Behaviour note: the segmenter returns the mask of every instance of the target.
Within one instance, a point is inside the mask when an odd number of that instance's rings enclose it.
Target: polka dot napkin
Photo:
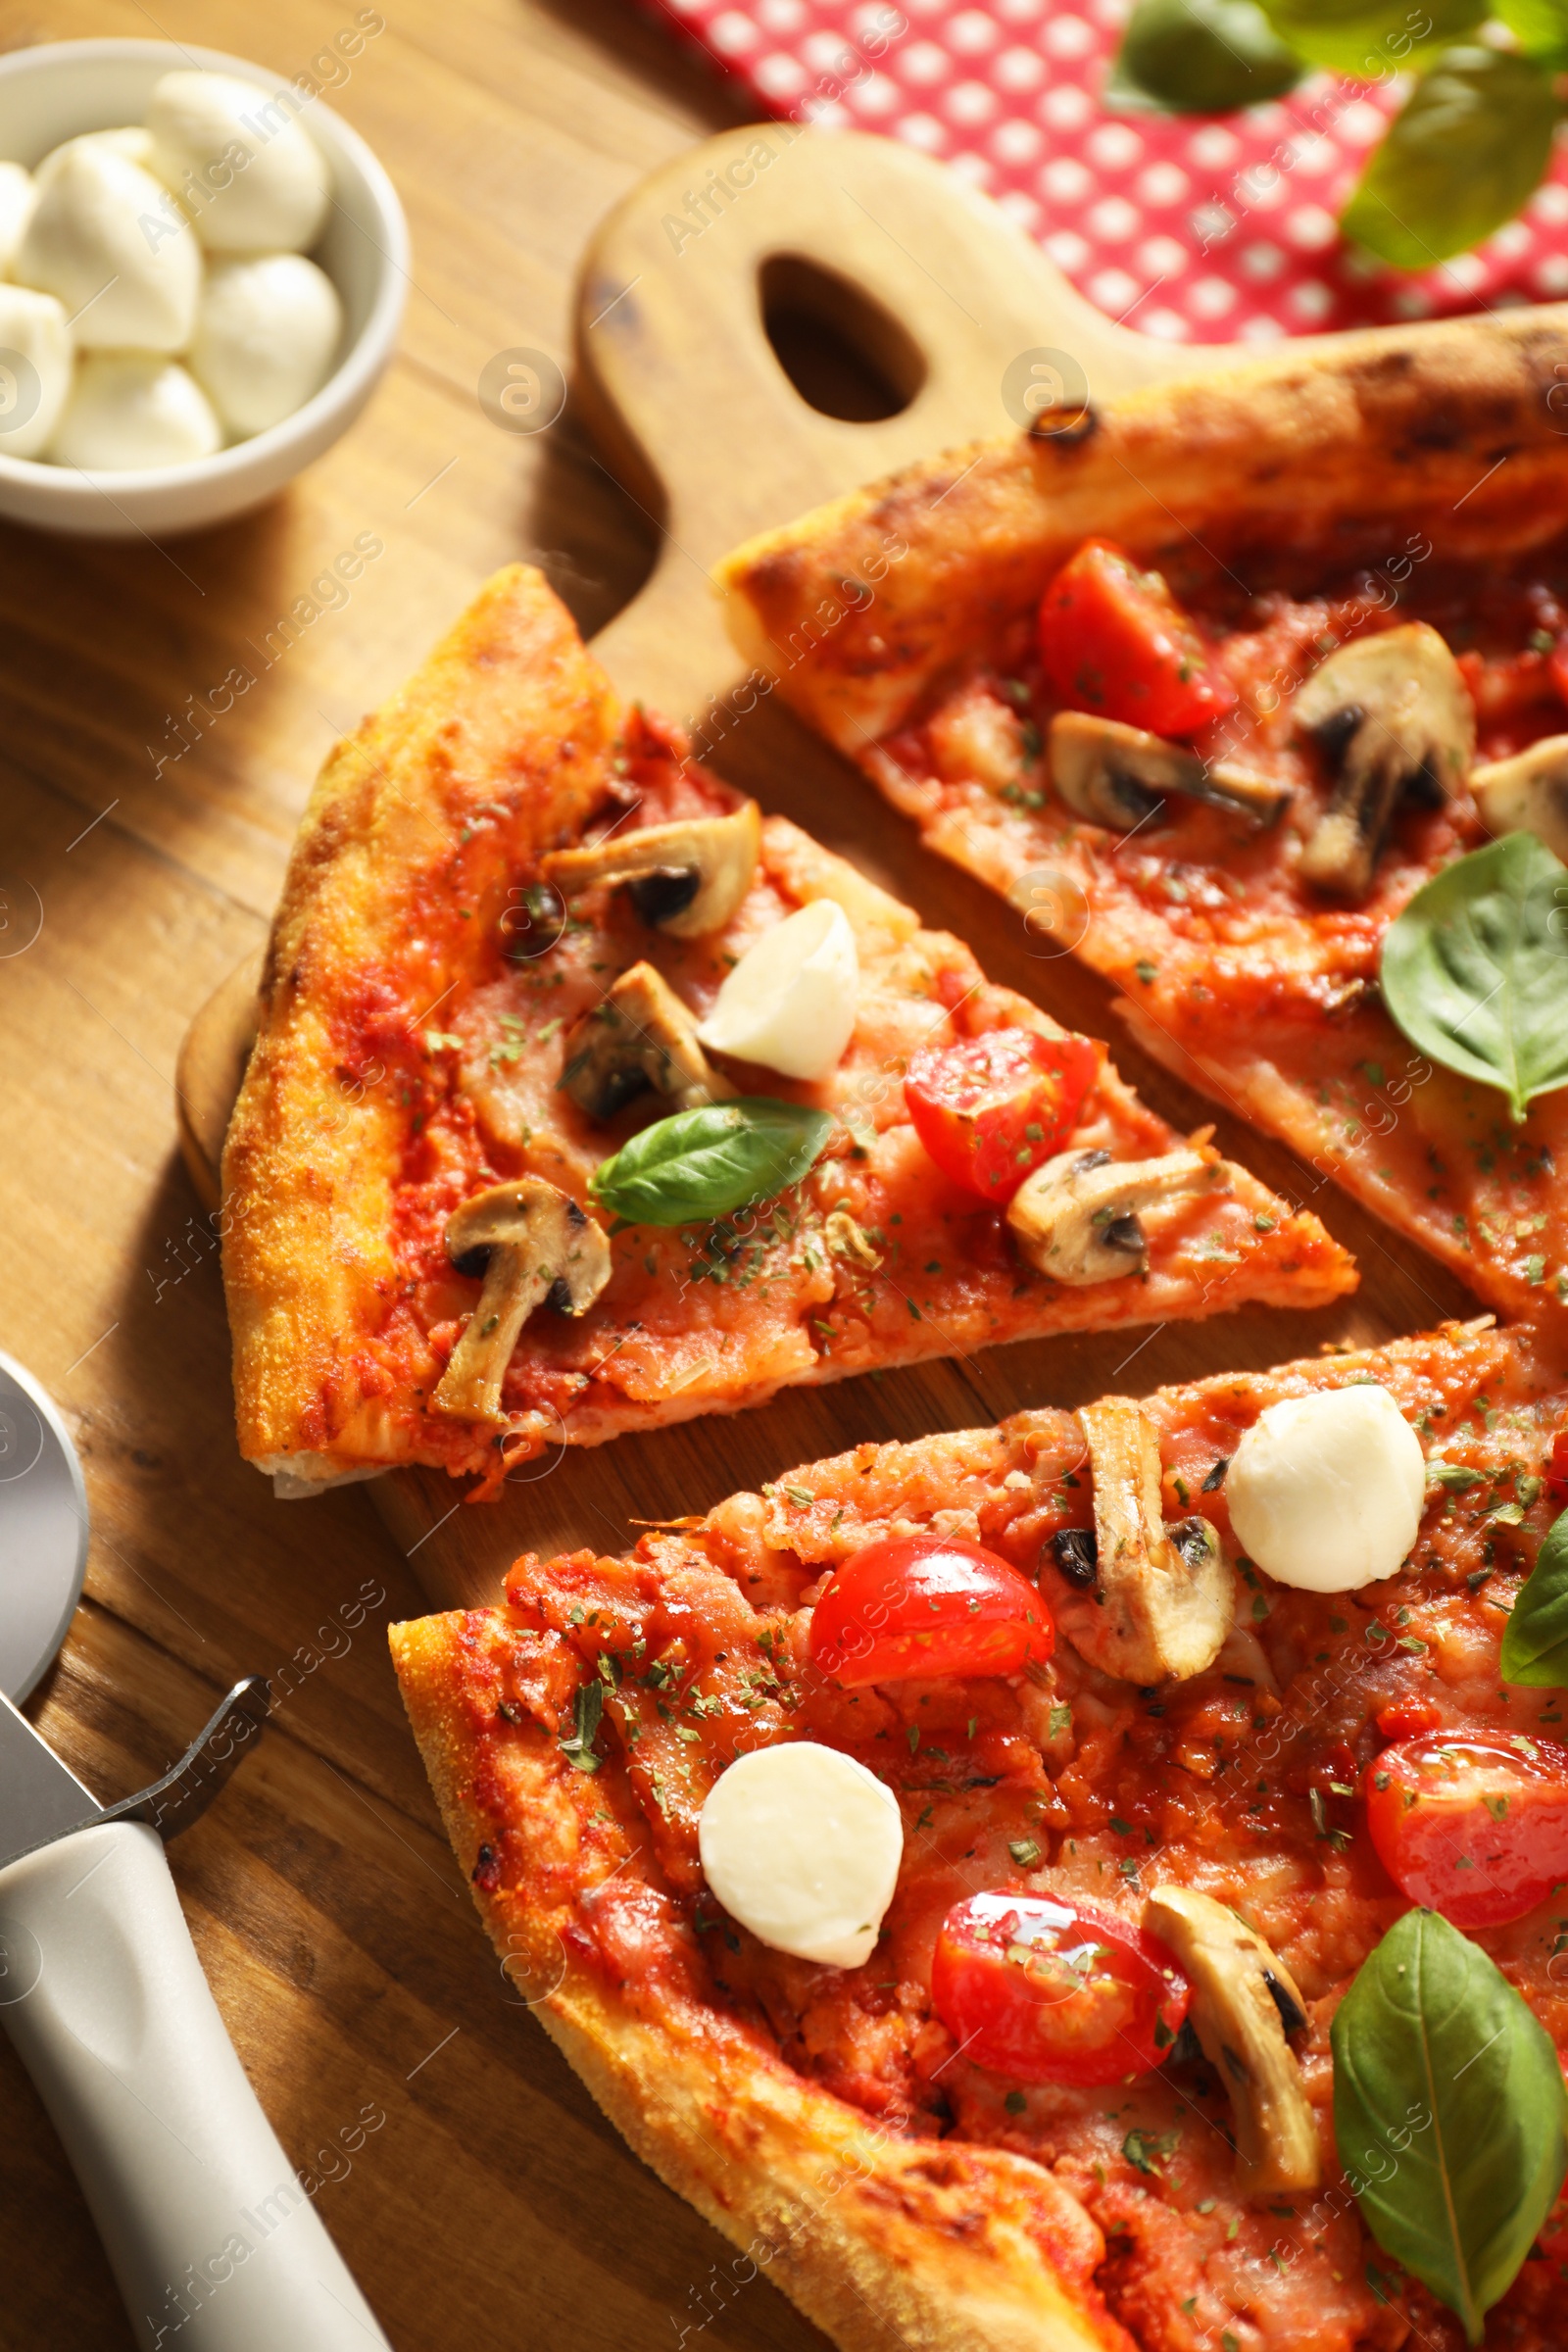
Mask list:
[[[1099,98],[1127,12],[1125,0],[987,0],[983,7],[939,0],[653,0],[775,115],[886,132],[943,161],[995,198],[1102,312],[1159,339],[1272,342],[1290,333],[1400,320],[1568,295],[1568,153],[1521,215],[1474,252],[1414,277],[1374,263],[1340,240],[1336,214],[1405,90],[1400,80],[1370,88],[1314,73],[1286,99],[1225,119],[1108,112]]]

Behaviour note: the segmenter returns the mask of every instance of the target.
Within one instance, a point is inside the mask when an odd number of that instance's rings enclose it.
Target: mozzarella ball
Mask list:
[[[0,454],[15,458],[32,458],[42,451],[54,430],[71,386],[74,356],[72,338],[63,308],[54,297],[12,285],[0,285]]]
[[[820,1964],[854,1968],[868,1960],[896,1886],[903,1849],[902,1815],[893,1793],[857,1759],[815,1742],[801,1740],[744,1754],[722,1774],[704,1804],[699,1824],[700,1858],[710,1890],[729,1914],[772,1947]]]
[[[35,194],[33,177],[21,166],[13,162],[0,162],[0,276],[8,274],[31,212]]]
[[[152,137],[143,125],[132,124],[80,134],[50,151],[35,168],[36,176],[40,179],[51,171],[57,160],[69,149],[91,145],[108,148],[151,172]]]
[[[1254,1564],[1279,1583],[1318,1592],[1346,1592],[1396,1575],[1414,1545],[1425,1501],[1425,1460],[1419,1441],[1387,1389],[1373,1383],[1285,1399],[1267,1408],[1239,1444],[1225,1477],[1225,1494],[1235,1538]]]
[[[807,1081],[821,1078],[838,1064],[853,1034],[858,1010],[858,965],[855,936],[843,909],[833,900],[819,899],[803,907],[759,939],[724,980],[711,1011],[697,1033],[705,1045]]]
[[[37,181],[37,197],[14,262],[13,274],[20,283],[57,296],[71,318],[77,347],[177,352],[186,346],[193,328],[201,272],[201,253],[188,223],[160,183],[110,145],[87,138],[58,149]]]
[[[90,355],[81,362],[48,453],[55,462],[93,472],[141,469],[180,465],[213,455],[222,444],[221,427],[204,393],[183,367],[159,353],[112,352]]]
[[[314,263],[295,253],[220,260],[211,267],[201,295],[189,365],[231,434],[257,433],[293,413],[321,385],[329,371],[341,332],[342,309],[331,281]]]
[[[318,146],[291,114],[292,91],[282,96],[236,77],[194,70],[177,70],[164,76],[153,90],[145,119],[153,141],[153,169],[192,215],[201,243],[212,252],[303,250],[315,241],[325,220],[330,194],[330,172]]]

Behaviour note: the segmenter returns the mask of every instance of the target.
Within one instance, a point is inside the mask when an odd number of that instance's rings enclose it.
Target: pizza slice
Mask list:
[[[938,2352],[1384,2352],[1560,2346],[1563,2161],[1568,1747],[1562,1744],[1568,1526],[1564,1373],[1490,1320],[1349,1354],[841,1454],[652,1533],[625,1555],[519,1559],[499,1605],[392,1628],[396,1671],[450,1838],[510,1976],[632,2147],[740,2249],[722,2280],[769,2277],[848,2352],[913,2344]]]
[[[743,548],[720,568],[735,635],[788,700],[862,766],[934,849],[971,870],[1125,993],[1119,1008],[1151,1055],[1296,1148],[1317,1187],[1333,1178],[1460,1272],[1484,1298],[1514,1315],[1557,1315],[1568,1297],[1568,1066],[1561,905],[1568,896],[1568,326],[1555,309],[1376,334],[1135,397],[914,469]]]
[[[989,984],[973,956],[781,817],[768,817],[692,761],[680,737],[617,700],[540,574],[500,573],[406,690],[328,760],[294,848],[261,990],[261,1025],[224,1150],[224,1255],[241,1450],[264,1469],[312,1482],[418,1461],[498,1483],[512,1463],[547,1448],[762,1402],[778,1389],[1020,1337],[1209,1314],[1247,1300],[1315,1305],[1354,1286],[1353,1265],[1310,1214],[1295,1214],[1200,1137],[1182,1139],[1139,1102],[1093,1041],[1070,1035],[1023,997]]]

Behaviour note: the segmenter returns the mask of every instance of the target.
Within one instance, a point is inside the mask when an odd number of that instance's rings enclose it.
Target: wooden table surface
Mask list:
[[[0,1220],[7,1246],[0,1341],[53,1391],[81,1449],[94,1526],[85,1602],[29,1713],[105,1798],[151,1780],[241,1672],[285,1673],[293,1688],[261,1747],[171,1858],[199,1951],[240,2053],[290,2155],[321,2180],[318,2205],[401,2352],[478,2346],[671,2346],[711,2310],[702,2291],[720,2243],[627,2154],[500,1977],[437,1823],[387,1663],[385,1626],[425,1606],[413,1571],[361,1492],[284,1507],[235,1453],[217,1246],[177,1159],[173,1068],[186,1021],[238,959],[261,944],[308,785],[332,739],[398,682],[494,566],[523,555],[543,564],[589,634],[623,605],[652,563],[655,525],[607,474],[575,415],[532,440],[498,432],[474,398],[485,360],[519,344],[568,357],[571,272],[594,223],[626,188],[692,140],[740,118],[715,80],[617,0],[381,0],[386,20],[332,99],[388,165],[410,214],[416,262],[401,354],[364,419],[281,500],[251,518],[166,546],[60,542],[1,527],[0,878],[12,906],[42,912],[36,939],[0,960]],[[0,2038],[0,2343],[120,2352],[133,2341],[89,2219],[28,2082]],[[992,900],[928,858],[823,756],[810,768],[787,735],[750,749],[753,788],[844,846],[874,838],[881,871],[931,918],[969,931],[999,976],[1114,1036],[1098,983],[1028,959]],[[1120,1375],[1125,1387],[1417,1326],[1471,1305],[1454,1283],[1324,1190],[1312,1200],[1368,1272],[1361,1298],[1326,1317],[1247,1317],[1156,1337]],[[91,34],[164,35],[250,55],[292,76],[356,14],[346,0],[57,0],[47,13],[0,0],[4,45]],[[902,1377],[808,1394],[790,1424],[821,1448],[918,1426],[925,1389]],[[703,1428],[701,1506],[780,1468],[760,1417]],[[715,2344],[803,2348],[821,2340],[761,2281],[705,2328]],[[384,552],[270,664],[266,633],[362,533]],[[1072,1401],[1114,1376],[1126,1342],[1066,1347],[1052,1360],[1052,1396]],[[1119,1062],[1166,1114],[1191,1125],[1203,1109],[1118,1043]],[[197,734],[188,713],[239,662],[257,682]],[[981,1420],[997,1408],[981,1358],[959,1411]],[[1260,1174],[1293,1183],[1285,1152],[1244,1145]]]

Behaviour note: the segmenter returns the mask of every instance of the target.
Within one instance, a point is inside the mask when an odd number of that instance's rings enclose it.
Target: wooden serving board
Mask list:
[[[1033,956],[1021,922],[985,890],[924,851],[859,776],[775,707],[738,718],[725,703],[741,672],[707,573],[741,539],[930,452],[1017,426],[1003,397],[1006,370],[1025,354],[1099,402],[1152,380],[1246,361],[1240,347],[1171,348],[1104,319],[989,201],[914,152],[885,139],[771,123],[720,133],[652,175],[603,224],[584,259],[577,300],[578,399],[620,479],[662,527],[657,565],[639,595],[593,642],[617,688],[690,723],[714,765],[974,945],[993,977],[1025,991],[1069,1024],[1111,1038],[1122,1069],[1179,1126],[1210,1121],[1213,1109],[1121,1040],[1104,985],[1066,960]],[[460,1489],[438,1472],[394,1472],[368,1490],[437,1607],[490,1600],[506,1566],[519,1551],[623,1544],[629,1525],[702,1509],[791,1465],[861,1441],[965,1426],[1022,1408],[1277,1361],[1332,1343],[1367,1344],[1475,1306],[1451,1276],[1420,1260],[1279,1146],[1222,1118],[1218,1141],[1287,1196],[1315,1207],[1363,1265],[1360,1295],[1310,1316],[1254,1310],[1204,1324],[1020,1345],[781,1396],[766,1407],[529,1463],[494,1504],[463,1508]],[[206,1203],[217,1208],[219,1154],[252,1033],[257,958],[218,990],[188,1030],[177,1078],[186,1159]]]

